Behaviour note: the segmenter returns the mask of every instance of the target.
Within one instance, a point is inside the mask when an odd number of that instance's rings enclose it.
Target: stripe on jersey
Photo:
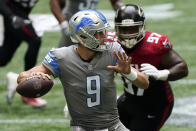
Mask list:
[[[60,74],[60,70],[58,64],[56,60],[56,56],[50,51],[49,52],[46,56],[44,60],[44,62],[51,66],[51,67],[54,71],[56,76],[59,76]]]

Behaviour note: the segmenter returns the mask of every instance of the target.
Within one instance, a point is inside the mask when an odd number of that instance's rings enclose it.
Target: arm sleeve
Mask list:
[[[5,0],[0,0],[0,15],[1,13],[4,17],[9,18],[14,14],[10,11],[5,2]]]
[[[160,51],[160,53],[163,54],[166,52],[167,52],[173,48],[173,46],[170,41],[168,37],[164,35],[162,35],[159,45],[160,49],[159,47]]]
[[[52,51],[49,51],[49,52],[44,59],[42,63],[43,64],[51,71],[54,77],[58,77],[60,74],[60,69],[58,65],[56,56],[54,55]]]

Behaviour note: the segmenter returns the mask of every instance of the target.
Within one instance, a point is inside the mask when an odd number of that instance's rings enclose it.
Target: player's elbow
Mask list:
[[[188,76],[188,72],[189,73],[187,64],[185,62],[181,62],[183,63],[180,63],[179,67],[180,67],[178,71],[179,73],[178,72],[179,75],[177,76],[181,76],[181,78]]]
[[[185,62],[184,67],[184,77],[188,76],[189,72],[187,64]]]

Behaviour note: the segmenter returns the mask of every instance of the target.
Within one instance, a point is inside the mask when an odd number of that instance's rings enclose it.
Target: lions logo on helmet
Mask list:
[[[73,15],[69,21],[69,25],[70,29],[71,37],[72,42],[77,43],[79,43],[92,50],[97,51],[103,51],[109,48],[109,44],[104,43],[104,45],[101,45],[99,40],[94,37],[94,36],[96,32],[102,32],[106,33],[107,28],[109,27],[109,24],[106,19],[104,15],[99,12],[95,10],[89,9],[84,9],[86,10],[82,10]]]
[[[123,45],[127,48],[131,48],[137,44],[140,41],[144,38],[145,32],[144,33],[145,18],[143,10],[139,7],[137,5],[127,4],[128,5],[121,6],[117,11],[115,17],[115,27],[116,33],[122,45]]]

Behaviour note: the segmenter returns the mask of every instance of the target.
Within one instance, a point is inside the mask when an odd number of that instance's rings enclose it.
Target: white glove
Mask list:
[[[156,80],[160,80],[165,81],[167,80],[169,74],[170,74],[169,70],[165,69],[166,70],[158,70],[157,68],[150,64],[144,63],[146,64],[141,64],[141,69],[140,67],[141,72],[148,76],[150,76],[156,79]]]
[[[17,16],[13,16],[12,19],[12,26],[16,29],[22,28],[23,24],[24,26],[32,23],[31,22],[31,21],[27,19],[25,19],[21,17]]]
[[[62,30],[65,35],[69,35],[70,34],[69,29],[69,25],[68,21],[64,20],[66,21],[63,21],[60,25],[61,30]]]

